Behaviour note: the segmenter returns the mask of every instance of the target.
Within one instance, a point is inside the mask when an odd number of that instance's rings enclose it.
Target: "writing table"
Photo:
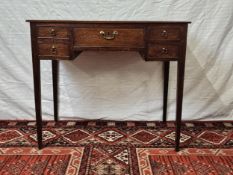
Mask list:
[[[187,30],[189,22],[182,21],[178,22],[160,21],[78,21],[56,20],[26,20],[30,22],[32,54],[33,70],[34,83],[35,105],[37,133],[38,147],[40,150],[43,146],[42,141],[42,124],[41,101],[41,88],[40,65],[40,60],[52,60],[52,66],[53,88],[54,112],[54,117],[55,121],[58,121],[58,67],[59,60],[71,60],[77,57],[82,51],[89,50],[118,51],[138,51],[145,60],[146,61],[162,61],[164,66],[163,72],[164,76],[163,107],[163,121],[166,122],[167,110],[168,85],[170,61],[177,61],[177,88],[176,111],[176,125],[175,148],[177,152],[179,149],[182,111],[184,76],[186,50]]]

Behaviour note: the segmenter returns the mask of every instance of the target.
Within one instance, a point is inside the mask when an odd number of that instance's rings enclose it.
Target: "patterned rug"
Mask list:
[[[3,175],[66,175],[64,174],[74,175],[78,174],[83,156],[84,148],[46,148],[39,151],[37,148],[26,148],[19,147],[15,148],[0,148],[0,174]]]
[[[68,155],[1,155],[0,158],[0,163],[1,161],[0,168],[0,173],[3,174],[44,174],[42,173],[49,174],[53,174],[51,173],[60,174],[65,174],[70,158],[70,155],[66,154]]]
[[[163,122],[132,122],[100,121],[64,121],[56,122],[47,121],[43,123],[43,135],[45,148],[41,150],[37,151],[35,121],[0,121],[0,174],[15,174],[23,175],[32,172],[31,174],[56,174],[61,175],[65,174],[96,175],[160,175],[207,174],[215,175],[220,174],[233,174],[233,122],[183,122],[182,127],[181,143],[182,149],[177,154],[174,150],[174,143],[175,126],[173,122],[161,123]]]
[[[170,155],[166,156],[162,155],[150,155],[149,158],[152,171],[153,174],[160,174],[164,173],[171,174],[171,173],[183,175],[184,174],[231,174],[233,173],[232,169],[233,163],[233,156],[215,156],[207,155],[209,156],[203,155],[194,155],[190,156],[184,155],[180,156],[174,155]]]
[[[215,149],[195,149],[197,148],[185,149],[179,153],[175,153],[174,151],[166,149],[144,148],[136,149],[138,160],[139,173],[135,171],[137,175],[137,173],[141,175],[233,175],[233,149],[226,150],[222,149],[223,150]]]

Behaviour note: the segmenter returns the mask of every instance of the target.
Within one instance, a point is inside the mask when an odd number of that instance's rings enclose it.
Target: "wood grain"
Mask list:
[[[68,33],[68,29],[66,28],[60,27],[56,27],[52,26],[50,27],[38,27],[38,37],[41,38],[41,37],[44,38],[42,37],[46,38],[48,37],[51,38],[51,37],[58,38],[68,38],[69,34]]]
[[[142,29],[132,29],[112,28],[97,28],[93,29],[89,28],[75,28],[74,31],[74,35],[75,41],[74,46],[83,47],[128,47],[139,48],[144,47],[144,30]],[[118,32],[118,33],[115,37],[115,38],[111,40],[107,40],[103,38],[100,34],[100,31],[105,31],[103,32],[112,34],[114,30]]]
[[[148,57],[151,58],[155,58],[153,59],[159,58],[176,59],[180,58],[179,57],[179,45],[165,44],[152,44],[154,45],[149,45],[148,53]],[[165,49],[166,51],[166,52],[164,51]]]
[[[178,41],[183,39],[182,35],[183,31],[183,27],[185,27],[186,26],[178,25],[155,25],[151,27],[149,27],[149,40],[152,41],[161,40],[166,41],[173,40]]]
[[[51,44],[47,43],[42,43],[38,45],[39,58],[40,57],[47,56],[63,58],[61,57],[69,57],[69,45],[60,43],[55,43]],[[52,47],[53,45],[56,49],[56,51],[54,52],[52,51]]]
[[[164,94],[163,121],[166,122],[167,105],[169,70],[169,61],[178,61],[177,85],[176,118],[176,131],[175,148],[177,152],[180,147],[180,135],[182,115],[183,88],[184,84],[185,60],[186,52],[187,32],[188,22],[184,21],[179,22],[175,21],[75,21],[53,20],[27,20],[31,25],[31,32],[32,54],[34,82],[35,102],[35,106],[37,125],[37,130],[38,146],[40,150],[43,146],[42,141],[41,89],[40,88],[40,60],[46,59],[48,60],[52,60],[53,76],[54,106],[54,111],[55,121],[58,120],[58,60],[73,59],[83,51],[88,50],[121,51],[138,51],[146,61],[164,61]],[[112,36],[113,31],[117,31],[117,34],[113,37],[107,38],[100,34],[100,31],[104,31],[108,36]]]

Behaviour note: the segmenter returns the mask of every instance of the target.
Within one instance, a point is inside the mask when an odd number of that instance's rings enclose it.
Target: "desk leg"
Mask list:
[[[40,71],[40,60],[36,58],[34,59],[33,60],[33,67],[34,85],[34,89],[35,103],[36,119],[37,133],[38,147],[40,150],[43,146],[42,141],[42,122],[41,105],[41,88]]]
[[[163,69],[164,75],[164,83],[163,98],[163,122],[166,122],[167,116],[167,105],[168,91],[168,87],[169,75],[169,71],[170,63],[169,61],[165,61],[164,63],[163,61],[164,67],[163,66],[164,71]]]
[[[52,71],[53,87],[53,93],[54,109],[54,119],[57,123],[58,119],[58,74],[59,64],[58,60],[52,60]]]
[[[185,62],[183,61],[178,61],[178,65],[177,76],[177,92],[176,113],[176,136],[175,140],[176,144],[175,149],[177,151],[179,151],[180,137],[181,124],[182,112],[182,108],[183,94],[184,78]]]

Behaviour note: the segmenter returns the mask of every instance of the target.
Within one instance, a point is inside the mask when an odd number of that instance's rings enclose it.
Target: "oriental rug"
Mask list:
[[[61,121],[56,123],[51,121],[47,121],[43,123],[43,141],[45,148],[41,150],[37,150],[35,121],[0,121],[0,174],[15,174],[19,175],[34,174],[38,175],[55,174],[61,175],[66,174],[70,175],[74,174],[87,175],[174,175],[193,174],[197,175],[208,174],[212,175],[225,174],[233,175],[233,122],[182,122],[181,152],[174,152],[174,142],[175,126],[173,122],[161,123],[163,122],[137,122],[99,121]]]
[[[172,148],[119,148],[112,151],[109,149],[102,147],[95,148],[71,147],[66,148],[62,147],[47,147],[41,150],[35,148],[16,147],[12,148],[0,148],[0,174],[5,175],[233,175],[233,149],[208,149],[186,148],[177,153]]]

